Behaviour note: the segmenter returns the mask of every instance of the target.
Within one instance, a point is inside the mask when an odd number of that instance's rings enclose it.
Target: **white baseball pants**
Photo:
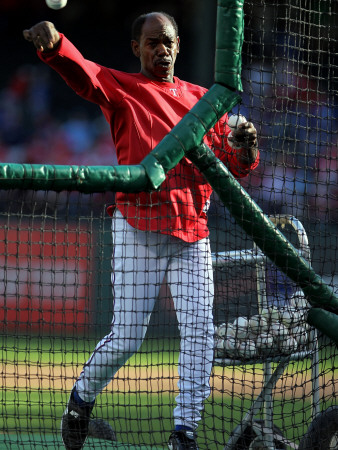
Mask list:
[[[203,239],[193,243],[187,243],[175,237],[158,233],[140,231],[130,226],[117,209],[112,224],[114,249],[112,261],[112,282],[114,298],[114,313],[110,333],[99,342],[90,358],[85,365],[76,384],[77,392],[84,401],[93,401],[112,379],[116,373],[141,346],[160,287],[165,276],[171,291],[178,321],[181,340],[178,366],[179,374],[179,394],[176,399],[177,406],[174,410],[175,425],[184,425],[195,429],[200,419],[204,401],[210,394],[209,380],[213,361],[213,340],[214,330],[212,312],[212,307],[214,292],[213,275],[209,239]]]

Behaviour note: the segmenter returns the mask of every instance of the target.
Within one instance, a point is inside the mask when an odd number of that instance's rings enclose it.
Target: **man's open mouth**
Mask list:
[[[156,63],[157,66],[165,67],[169,67],[171,63],[170,61],[166,60],[158,60]]]

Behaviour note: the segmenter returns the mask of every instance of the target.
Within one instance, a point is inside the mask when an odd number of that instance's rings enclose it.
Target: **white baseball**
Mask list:
[[[262,317],[268,322],[266,323],[270,323],[271,318],[270,316],[270,312],[269,308],[263,308],[261,311],[261,317]]]
[[[271,334],[277,338],[279,341],[279,339],[283,339],[289,335],[290,333],[287,327],[286,327],[281,323],[273,322],[270,327]]]
[[[299,346],[303,346],[307,345],[308,341],[308,334],[306,328],[300,326],[296,326],[291,329],[292,334],[293,338],[294,338]]]
[[[46,3],[49,8],[56,10],[64,8],[67,4],[67,0],[46,0]]]
[[[278,346],[279,348],[282,353],[286,353],[288,354],[293,352],[296,351],[298,344],[296,340],[291,336],[287,336],[280,340],[279,339]]]
[[[293,317],[293,322],[296,326],[297,325],[305,323],[306,320],[307,310],[303,309],[295,308],[290,308],[290,311]]]
[[[243,115],[239,114],[234,114],[229,117],[228,120],[227,124],[231,130],[232,131],[233,131],[238,128],[238,126],[242,123],[248,122],[247,121],[247,120]]]
[[[249,321],[249,326],[251,329],[251,331],[258,328],[259,330],[260,326],[260,321],[261,317],[259,316],[252,316],[250,320]]]
[[[257,336],[255,343],[256,343],[257,348],[262,349],[269,349],[273,346],[274,340],[273,336],[271,334],[265,333],[261,333],[261,334]]]
[[[235,337],[240,340],[242,339],[246,339],[247,338],[249,333],[248,332],[248,328],[237,328],[236,332],[235,333]]]
[[[293,311],[286,309],[282,310],[281,311],[281,321],[283,325],[289,328],[295,323],[295,321]]]
[[[256,354],[256,347],[255,342],[251,340],[241,342],[238,346],[238,355],[247,358],[251,358],[255,356]]]
[[[237,332],[236,328],[233,323],[228,323],[227,334],[228,336],[233,337],[235,338],[236,336],[236,332]]]
[[[222,338],[226,336],[227,332],[227,325],[228,324],[224,323],[220,325],[216,328],[216,335]]]
[[[224,346],[225,342],[224,339],[216,338],[215,339],[214,345],[216,356],[220,357],[224,356]]]
[[[241,328],[248,328],[248,319],[244,317],[238,317],[238,318],[234,320],[233,325],[234,327]]]
[[[234,328],[236,333],[236,337],[239,339],[243,339],[247,337],[248,336],[249,328],[249,320],[244,317],[239,317],[233,322],[233,326]]]
[[[250,333],[256,335],[263,332],[268,330],[268,322],[265,317],[264,317],[260,315],[254,315],[256,316],[252,316],[249,322]]]
[[[237,346],[236,341],[233,337],[229,337],[229,335],[224,341],[224,349],[231,354],[235,352],[237,350]]]
[[[282,314],[280,310],[276,307],[274,306],[272,306],[268,308],[269,312],[269,317],[271,322],[273,323],[280,322],[282,318]]]
[[[297,291],[290,299],[290,306],[300,309],[305,309],[309,307],[309,304],[306,299],[302,291]]]

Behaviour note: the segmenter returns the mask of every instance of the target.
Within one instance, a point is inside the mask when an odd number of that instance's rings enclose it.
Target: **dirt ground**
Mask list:
[[[82,370],[82,366],[49,365],[1,364],[1,382],[3,390],[17,388],[56,390],[63,390],[67,392],[72,388],[74,381]],[[177,366],[157,366],[137,367],[127,366],[121,369],[118,373],[109,389],[119,393],[145,392],[156,395],[162,392],[177,392]],[[213,395],[236,395],[257,396],[261,390],[263,385],[263,373],[262,369],[256,370],[251,365],[247,371],[244,367],[214,367],[211,379],[211,384]],[[301,398],[312,394],[312,385],[310,376],[299,372],[291,374],[284,374],[276,385],[275,396]],[[323,396],[331,395],[334,390],[334,380],[332,376],[322,375],[320,383]]]

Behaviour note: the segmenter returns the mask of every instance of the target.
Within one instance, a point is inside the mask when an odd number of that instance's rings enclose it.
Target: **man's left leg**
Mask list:
[[[173,298],[179,325],[181,340],[179,362],[179,394],[176,399],[177,405],[174,411],[175,431],[170,438],[172,442],[182,439],[182,446],[169,442],[169,448],[186,449],[194,449],[199,447],[192,442],[196,440],[194,434],[201,416],[205,400],[210,394],[210,376],[213,364],[214,344],[214,329],[212,312],[214,292],[213,274],[209,240],[205,239],[191,244],[182,243],[181,248],[172,258],[168,269],[167,276]]]

